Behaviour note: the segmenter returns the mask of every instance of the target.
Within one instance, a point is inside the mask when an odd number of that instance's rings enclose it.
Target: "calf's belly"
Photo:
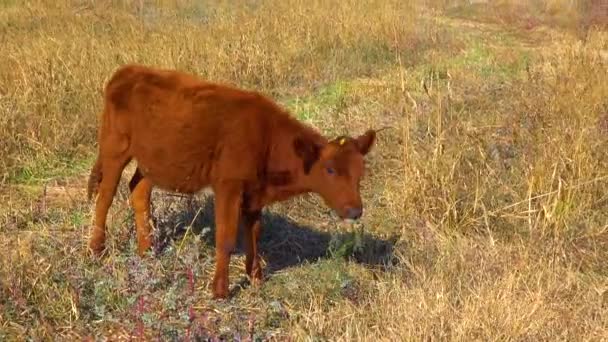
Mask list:
[[[211,168],[211,162],[179,155],[169,153],[162,158],[153,157],[143,154],[135,154],[134,157],[138,165],[140,172],[156,186],[165,190],[169,191],[192,194],[200,191],[204,188],[209,186],[209,176]]]

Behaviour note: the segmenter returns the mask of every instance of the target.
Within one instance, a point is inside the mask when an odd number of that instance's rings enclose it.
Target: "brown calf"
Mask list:
[[[203,82],[194,76],[175,71],[155,69],[129,64],[117,70],[106,86],[104,109],[99,131],[99,154],[90,175],[88,189],[89,200],[97,192],[95,223],[89,243],[91,250],[98,255],[104,250],[106,217],[124,167],[134,158],[138,166],[129,184],[131,204],[134,208],[139,255],[151,247],[149,218],[152,187],[192,194],[210,186],[215,196],[216,248],[216,266],[212,290],[214,298],[225,298],[228,293],[228,271],[229,259],[237,240],[237,226],[242,223],[245,232],[246,272],[258,284],[262,276],[256,245],[261,231],[260,212],[266,205],[308,192],[317,193],[342,219],[358,219],[362,213],[359,184],[364,172],[364,156],[375,142],[375,130],[370,130],[356,138],[343,136],[330,141],[311,128],[298,121],[263,95],[222,85]]]

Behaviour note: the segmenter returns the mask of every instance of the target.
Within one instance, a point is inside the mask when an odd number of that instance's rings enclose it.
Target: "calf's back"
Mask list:
[[[259,93],[233,88],[229,86],[205,82],[191,75],[175,71],[153,69],[141,66],[130,65],[117,70],[106,86],[104,119],[101,138],[127,142],[129,153],[137,161],[139,170],[156,185],[166,189],[192,194],[220,179],[235,179],[252,182],[258,181],[264,171],[273,142],[285,138],[291,133],[299,130],[312,135],[311,130],[301,125],[275,104]]]

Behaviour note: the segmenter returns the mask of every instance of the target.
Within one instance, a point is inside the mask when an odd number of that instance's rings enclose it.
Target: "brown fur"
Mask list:
[[[95,223],[88,246],[98,255],[104,250],[106,219],[123,169],[131,159],[137,160],[137,169],[129,184],[135,216],[139,254],[143,254],[151,245],[149,220],[150,212],[150,195],[153,187],[185,193],[194,194],[209,186],[215,194],[216,246],[216,267],[212,290],[214,297],[226,297],[228,290],[228,263],[236,242],[238,224],[244,225],[247,273],[256,281],[262,280],[257,250],[257,241],[261,231],[260,212],[266,205],[308,192],[316,193],[343,218],[357,219],[363,213],[358,184],[364,172],[364,156],[375,142],[375,131],[371,130],[356,138],[346,137],[329,141],[312,128],[298,121],[262,94],[218,84],[206,83],[194,76],[175,71],[156,69],[129,64],[117,70],[106,85],[104,109],[99,130],[99,153],[90,175],[88,187],[89,199],[97,192]]]

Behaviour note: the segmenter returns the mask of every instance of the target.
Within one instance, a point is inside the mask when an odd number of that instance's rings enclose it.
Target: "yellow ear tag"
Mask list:
[[[347,139],[344,138],[340,139],[339,144],[340,146],[344,145],[344,144],[346,140]]]

